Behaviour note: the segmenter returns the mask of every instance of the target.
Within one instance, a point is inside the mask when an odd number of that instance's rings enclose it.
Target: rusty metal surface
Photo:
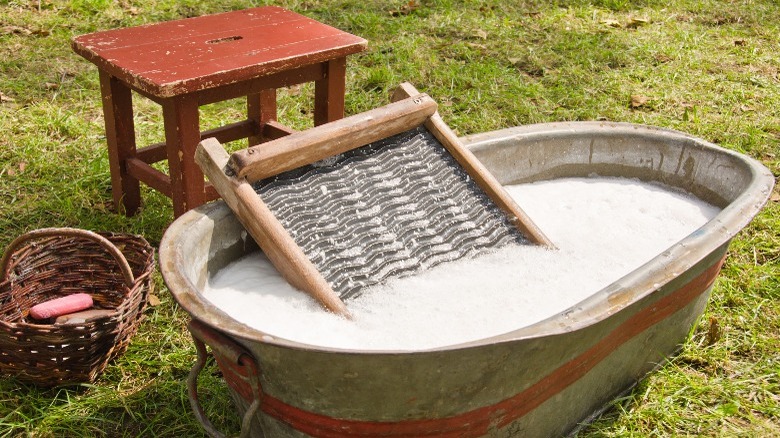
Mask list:
[[[160,255],[163,275],[174,297],[194,318],[226,335],[253,355],[261,371],[265,410],[252,424],[254,437],[263,429],[267,436],[403,436],[415,430],[442,436],[556,436],[568,433],[674,353],[705,306],[709,292],[731,238],[759,211],[771,192],[773,177],[766,168],[751,159],[677,132],[628,124],[568,123],[527,126],[469,137],[464,140],[502,183],[587,175],[622,176],[662,182],[687,190],[725,208],[707,224],[632,273],[558,315],[513,332],[475,342],[415,352],[337,350],[312,346],[270,336],[236,322],[203,299],[199,292],[207,276],[254,248],[226,206],[218,203],[199,208],[181,217],[171,226],[161,242]],[[241,414],[250,403],[234,392]]]

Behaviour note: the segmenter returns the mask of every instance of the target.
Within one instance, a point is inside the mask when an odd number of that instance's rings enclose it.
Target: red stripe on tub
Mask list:
[[[498,403],[446,418],[411,420],[392,422],[363,421],[334,418],[300,409],[264,394],[261,409],[267,414],[289,425],[295,429],[315,437],[324,438],[339,438],[365,436],[392,437],[416,437],[433,436],[445,438],[480,437],[492,430],[504,427],[527,414],[583,376],[616,349],[637,335],[686,306],[713,284],[725,257],[681,288],[661,299],[650,308],[631,317],[590,348],[517,395]]]

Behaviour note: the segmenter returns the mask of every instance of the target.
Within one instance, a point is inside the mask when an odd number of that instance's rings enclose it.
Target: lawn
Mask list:
[[[606,120],[649,124],[680,130],[752,156],[780,175],[780,4],[773,0],[560,0],[556,1],[356,0],[287,0],[274,3],[369,40],[369,50],[348,60],[346,110],[349,115],[388,103],[388,92],[406,80],[438,101],[443,118],[460,136],[539,121]],[[134,217],[124,217],[113,210],[97,69],[70,50],[70,38],[84,33],[257,6],[265,2],[229,0],[202,1],[190,0],[0,0],[0,249],[21,233],[37,228],[61,226],[142,234],[155,247],[173,216],[169,199],[144,187],[142,211]],[[766,208],[734,241],[706,311],[679,354],[580,432],[580,436],[780,436],[780,196],[776,190]],[[205,434],[190,411],[184,381],[196,354],[185,327],[187,316],[173,301],[158,273],[154,276],[156,300],[126,353],[110,365],[94,384],[68,388],[42,389],[0,377],[0,437],[31,436],[201,436]],[[240,426],[223,382],[214,368],[201,379],[201,392],[208,415],[221,430],[235,434]],[[298,130],[311,126],[311,86],[280,90],[280,119]],[[140,98],[135,123],[141,145],[162,140],[159,107]],[[240,119],[242,101],[202,107],[204,125],[211,127]]]

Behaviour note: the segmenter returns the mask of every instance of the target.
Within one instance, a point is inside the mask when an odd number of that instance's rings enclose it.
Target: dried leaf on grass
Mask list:
[[[639,108],[644,106],[648,103],[650,99],[646,96],[642,95],[631,95],[631,100],[630,104],[632,108]]]
[[[15,175],[23,173],[27,166],[27,163],[23,161],[24,162],[20,162],[16,168],[12,167],[8,168],[6,172],[8,176],[15,176]]]
[[[713,345],[718,342],[721,338],[722,334],[722,330],[718,321],[716,317],[711,316],[709,322],[709,326],[707,332],[707,345],[709,346]]]
[[[10,26],[3,26],[1,32],[2,34],[7,35],[13,34],[26,35],[31,35],[32,31],[26,28],[18,26],[14,26],[8,25]]]
[[[297,96],[301,94],[302,90],[302,86],[301,84],[297,84],[286,88],[288,96]]]
[[[127,13],[132,16],[134,16],[138,15],[139,11],[139,9],[131,4],[131,2],[127,0],[120,0],[119,4],[123,10]]]
[[[399,8],[397,9],[393,9],[389,11],[390,15],[395,17],[396,16],[407,15],[418,9],[420,5],[419,1],[415,0],[410,0]]]
[[[487,33],[487,32],[481,29],[476,29],[472,32],[475,37],[483,39],[487,39],[488,34]]]
[[[619,20],[608,18],[602,19],[600,22],[608,27],[634,29],[645,25],[650,23],[650,20],[646,18],[631,17],[627,23],[623,24]]]
[[[161,304],[161,300],[156,295],[150,294],[148,296],[148,304],[153,307]]]
[[[15,102],[15,99],[12,98],[8,96],[1,92],[0,93],[0,102]]]
[[[650,20],[647,18],[640,18],[634,17],[629,20],[629,22],[624,26],[627,28],[637,28],[645,25],[650,23]]]
[[[31,30],[27,28],[18,26],[8,25],[10,26],[3,26],[0,30],[0,34],[7,35],[20,35],[27,36],[32,35],[43,36],[47,36],[51,33],[47,30]]]

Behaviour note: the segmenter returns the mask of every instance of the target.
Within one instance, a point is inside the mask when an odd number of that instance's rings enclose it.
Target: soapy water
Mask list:
[[[559,249],[554,250],[528,245],[508,245],[476,257],[445,263],[413,276],[394,279],[384,284],[372,286],[358,297],[346,302],[354,320],[347,320],[326,311],[308,295],[288,285],[261,252],[250,254],[223,269],[210,279],[203,293],[206,299],[235,319],[271,336],[324,347],[364,350],[420,350],[473,341],[510,332],[560,313],[642,265],[713,218],[720,210],[691,196],[661,185],[620,178],[571,178],[528,184],[505,186],[506,190]]]

